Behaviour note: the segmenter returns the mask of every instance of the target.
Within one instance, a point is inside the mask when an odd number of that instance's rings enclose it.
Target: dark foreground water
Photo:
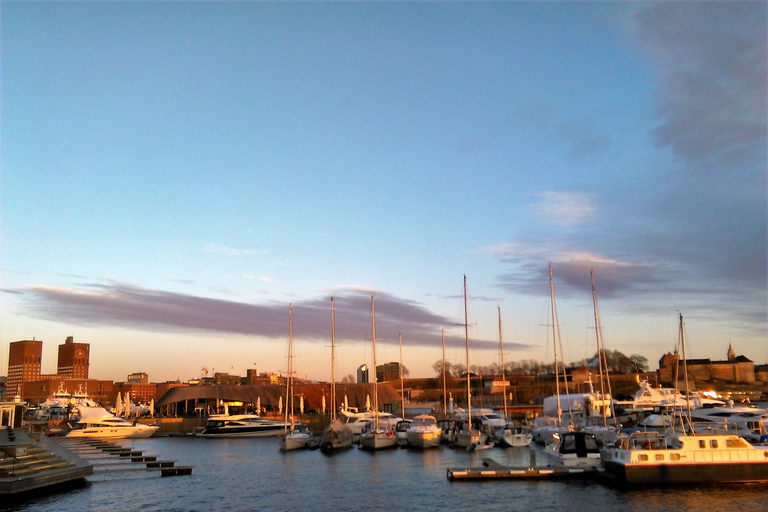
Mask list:
[[[620,511],[654,512],[658,511],[751,512],[768,509],[768,485],[627,490],[610,487],[594,481],[549,482],[545,481],[519,481],[449,482],[446,477],[446,467],[479,466],[484,457],[491,457],[503,464],[524,465],[529,461],[529,449],[511,448],[469,452],[447,448],[421,452],[400,449],[371,453],[355,448],[327,456],[318,451],[279,452],[276,438],[214,440],[190,438],[159,438],[121,442],[180,465],[195,465],[192,475],[161,478],[157,472],[142,472],[95,478],[86,487],[44,496],[13,504],[0,502],[0,511],[197,511],[201,512],[269,510],[282,511],[363,511],[374,510],[431,511],[438,510],[527,511]]]

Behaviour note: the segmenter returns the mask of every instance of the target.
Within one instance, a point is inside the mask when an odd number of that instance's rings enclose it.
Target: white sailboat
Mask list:
[[[335,319],[334,300],[331,296],[331,334],[332,364],[331,401],[331,422],[324,430],[320,442],[320,448],[323,453],[331,453],[334,451],[352,447],[353,441],[353,435],[349,428],[336,417],[336,388],[335,365]],[[344,403],[346,408],[347,401],[346,397]]]
[[[556,417],[540,416],[534,420],[534,426],[532,430],[533,440],[539,444],[545,444],[553,439],[553,435],[570,431],[569,427],[563,425],[563,415],[560,392],[558,352],[558,326],[555,302],[554,285],[552,267],[550,262],[549,267],[550,293],[552,317],[554,356],[555,363],[556,403]],[[566,397],[566,401],[570,403],[569,397]]]
[[[378,399],[378,387],[376,367],[376,346],[375,323],[375,311],[374,298],[372,295],[371,300],[372,328],[373,364],[373,405],[374,423],[370,429],[362,434],[360,441],[362,449],[373,450],[379,450],[397,447],[397,439],[393,428],[382,428],[379,422]]]
[[[507,398],[503,339],[500,307],[498,307],[499,325],[500,354],[502,373],[502,388],[504,413],[503,416],[506,422],[505,427],[501,430],[494,432],[494,442],[503,447],[521,447],[528,446],[532,440],[532,434],[520,425],[507,420]]]
[[[293,376],[294,372],[293,363],[293,338],[292,340],[293,327],[292,304],[289,304],[289,340],[288,373],[286,383],[286,404],[285,419],[286,425],[284,433],[279,439],[281,451],[288,451],[306,448],[313,439],[314,436],[310,426],[295,423],[294,410],[294,387]]]
[[[475,449],[479,446],[486,445],[487,436],[479,430],[472,426],[471,392],[470,379],[469,345],[468,328],[467,293],[467,284],[466,275],[464,275],[464,304],[465,320],[464,324],[465,330],[466,360],[467,384],[467,413],[466,420],[463,421],[461,429],[455,434],[453,442],[455,446],[468,449]]]

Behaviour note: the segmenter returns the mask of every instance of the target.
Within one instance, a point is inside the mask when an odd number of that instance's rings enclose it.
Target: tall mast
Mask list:
[[[560,402],[559,372],[557,354],[557,323],[555,303],[553,276],[551,262],[549,265],[549,273],[551,297],[552,320],[553,326],[553,336],[554,352],[555,370],[557,413],[558,423],[562,422],[562,410]]]
[[[685,345],[685,339],[683,317],[681,312],[680,315],[680,338],[682,347],[683,369],[685,381],[686,404],[687,406],[687,417],[690,424],[691,421],[691,405],[689,385],[688,377],[687,364],[686,350]],[[693,434],[693,429],[691,425],[691,431]]]
[[[376,352],[375,318],[375,314],[374,295],[371,298],[372,322],[372,336],[373,358],[373,392],[373,406],[375,417],[375,425],[378,430],[379,426],[378,401],[377,385]]]
[[[400,332],[399,337],[399,353],[400,359],[398,369],[399,367],[399,376],[401,388],[401,411],[403,415],[403,419],[405,417],[404,400],[404,388],[402,366],[402,335]]]
[[[500,306],[497,306],[498,311],[499,325],[500,354],[501,358],[502,376],[502,390],[503,396],[504,414],[505,420],[507,416],[506,380],[505,377],[504,356],[504,352],[502,332],[502,323],[500,310]]]
[[[332,359],[332,373],[331,396],[331,420],[332,422],[336,420],[336,390],[335,367],[335,325],[334,302],[334,298],[331,296],[331,337]]]
[[[443,388],[444,408],[443,410],[444,414],[447,414],[447,396],[446,373],[445,348],[445,340],[444,329],[441,330],[442,346],[442,353],[443,359],[442,357],[443,367]]]
[[[467,384],[467,401],[468,417],[469,429],[471,432],[471,397],[470,374],[469,349],[468,326],[467,292],[467,282],[466,275],[464,275],[464,300],[465,322],[464,324],[465,330],[466,358]]]
[[[590,269],[590,274],[592,290],[596,338],[597,351],[599,366],[599,371],[598,373],[600,381],[601,403],[605,398],[604,380],[603,369],[603,352],[601,332],[601,328],[599,318],[593,269]],[[607,421],[605,408],[602,404],[601,407],[604,425],[607,425]]]
[[[292,302],[289,306],[289,333],[288,356],[288,373],[286,381],[286,397],[285,420],[285,427],[284,429],[287,433],[289,420],[292,424],[294,411],[293,410],[292,376],[293,370],[292,329]]]

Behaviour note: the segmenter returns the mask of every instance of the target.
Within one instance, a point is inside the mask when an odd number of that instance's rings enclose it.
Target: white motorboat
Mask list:
[[[375,423],[378,417],[379,426],[385,428],[394,430],[398,422],[402,421],[402,418],[395,416],[390,413],[384,412],[371,411],[355,412],[348,409],[346,410],[341,410],[340,414],[345,424],[356,438],[360,438],[361,434],[369,429],[371,423]]]
[[[521,425],[511,421],[506,424],[504,429],[494,435],[494,443],[502,447],[526,447],[531,443],[533,438],[532,433]]]
[[[556,417],[546,416],[541,416],[534,419],[534,424],[532,430],[532,438],[534,442],[540,445],[545,445],[552,439],[553,435],[567,432],[571,430],[568,426],[563,425]]]
[[[656,432],[635,432],[628,437],[620,439],[614,448],[602,451],[602,464],[606,472],[627,484],[672,484],[762,482],[768,481],[768,447],[758,447],[751,445],[744,439],[734,434],[672,434],[664,436]]]
[[[255,414],[244,414],[236,415],[221,414],[209,416],[205,429],[199,434],[203,437],[212,438],[247,437],[256,437],[277,436],[285,431],[287,424],[281,421],[267,419]]]
[[[398,445],[402,447],[407,447],[408,445],[407,431],[411,426],[413,422],[412,420],[403,420],[398,422],[395,428],[395,433],[397,440]]]
[[[434,416],[423,414],[413,418],[412,423],[406,431],[406,436],[408,445],[414,448],[420,448],[422,449],[440,446],[442,429],[438,425]]]
[[[148,425],[136,422],[130,422],[115,416],[102,407],[90,407],[82,406],[78,408],[80,417],[72,430],[67,433],[66,437],[122,438],[146,438],[152,436],[160,427],[153,425]]]
[[[545,453],[554,459],[558,465],[571,468],[596,468],[600,466],[601,462],[601,457],[599,447],[594,435],[586,432],[578,431],[553,435],[552,440],[545,446]]]
[[[754,407],[719,407],[717,408],[709,408],[691,409],[690,414],[692,422],[703,422],[726,425],[733,425],[736,429],[736,433],[751,443],[755,443],[759,442],[762,436],[768,434],[768,411]]]

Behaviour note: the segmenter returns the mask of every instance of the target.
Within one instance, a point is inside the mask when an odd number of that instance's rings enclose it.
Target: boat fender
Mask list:
[[[387,436],[391,437],[392,436],[394,435],[394,432],[390,430],[387,431]]]

